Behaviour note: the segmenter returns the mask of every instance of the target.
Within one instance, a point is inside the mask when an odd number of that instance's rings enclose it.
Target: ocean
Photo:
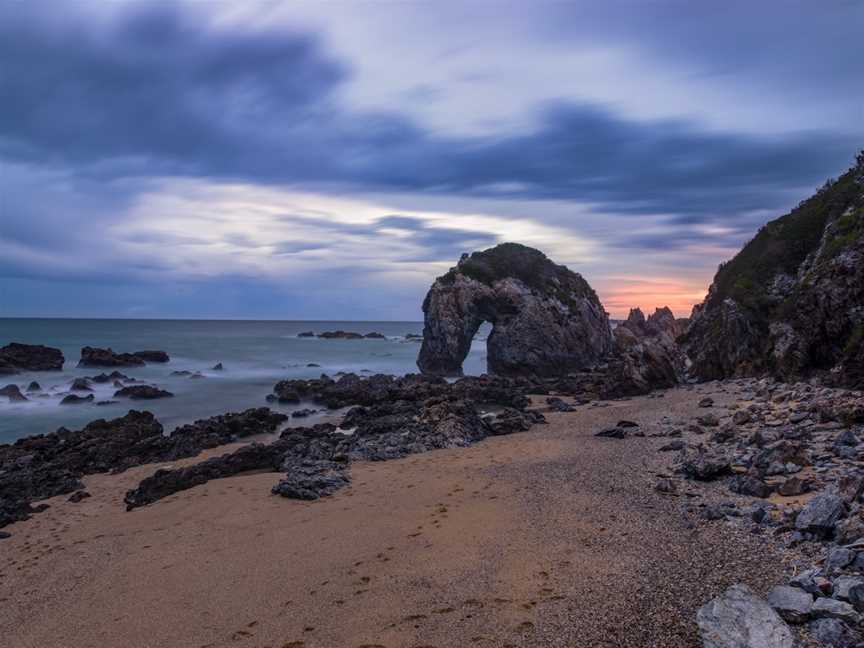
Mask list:
[[[32,397],[27,403],[11,403],[0,395],[0,443],[7,443],[21,437],[54,431],[61,425],[74,430],[95,419],[122,416],[130,409],[145,409],[154,413],[167,430],[199,418],[268,404],[264,399],[277,381],[287,378],[310,378],[350,371],[361,375],[380,373],[396,375],[417,372],[416,359],[420,344],[406,338],[406,334],[422,334],[422,322],[259,321],[50,319],[0,319],[0,347],[12,342],[47,345],[61,349],[66,359],[62,372],[30,372],[0,377],[0,386],[16,383],[23,391],[32,380],[39,382],[46,397]],[[117,369],[128,376],[151,383],[172,392],[175,397],[149,401],[118,400],[115,404],[96,406],[95,401],[111,400],[115,389],[110,383],[94,385],[95,403],[61,406],[60,402],[75,378],[92,376],[112,369],[77,368],[81,347],[90,345],[125,352],[154,349],[167,351],[171,357],[170,363]],[[483,374],[486,368],[485,339],[489,329],[486,324],[477,335],[463,367],[467,375]],[[387,339],[342,340],[297,337],[303,331],[325,332],[339,329],[361,333],[380,332]],[[176,371],[202,372],[204,379],[170,375]],[[274,403],[269,406],[288,412],[301,406],[281,406]],[[225,370],[216,372],[211,368],[221,361]],[[295,424],[309,424],[309,419],[296,419]]]

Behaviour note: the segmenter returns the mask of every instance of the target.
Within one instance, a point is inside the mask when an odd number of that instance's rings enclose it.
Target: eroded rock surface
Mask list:
[[[692,363],[692,374],[701,379],[770,374],[789,381],[819,373],[838,385],[864,388],[864,193],[864,153],[860,154],[856,165],[835,182],[830,182],[788,214],[768,223],[734,258],[720,268],[704,302],[695,308],[683,342]]]
[[[423,373],[437,375],[461,375],[463,362],[469,351],[472,339],[484,321],[491,322],[493,329],[487,340],[489,371],[496,374],[555,376],[589,366],[604,356],[612,348],[612,337],[607,315],[594,291],[580,275],[552,262],[539,251],[514,243],[506,243],[484,251],[463,256],[458,265],[436,280],[424,300],[424,337],[417,363]]]
[[[31,506],[32,501],[83,489],[80,478],[89,474],[121,471],[133,466],[194,456],[204,449],[219,446],[248,436],[274,432],[287,417],[263,407],[242,412],[221,415],[179,427],[169,436],[164,435],[162,426],[151,413],[131,410],[126,416],[110,420],[95,420],[77,432],[62,428],[51,434],[27,437],[8,445],[0,445],[0,527],[27,517],[38,509]]]
[[[647,393],[654,389],[672,387],[683,382],[686,376],[685,356],[675,340],[683,331],[684,326],[681,321],[676,319],[668,307],[656,309],[647,319],[639,308],[632,309],[627,319],[614,329],[614,357],[609,366],[609,392],[618,395],[633,395]]]

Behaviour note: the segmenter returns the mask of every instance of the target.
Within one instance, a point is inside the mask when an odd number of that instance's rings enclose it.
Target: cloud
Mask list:
[[[39,286],[45,300],[64,291],[99,293],[76,284],[100,285],[130,308],[183,310],[167,285],[231,296],[238,309],[250,299],[290,301],[298,318],[312,303],[302,295],[314,287],[317,311],[382,307],[399,302],[399,313],[414,312],[425,285],[466,251],[511,239],[538,246],[557,260],[573,265],[616,300],[614,308],[644,292],[620,290],[621,278],[641,272],[662,278],[684,268],[704,284],[713,268],[757,228],[847,165],[860,142],[847,120],[814,122],[814,127],[778,130],[708,126],[702,116],[646,117],[640,114],[638,92],[629,105],[602,101],[602,91],[531,96],[529,119],[504,129],[492,114],[485,130],[441,131],[422,118],[423,111],[446,105],[455,91],[481,96],[490,84],[517,83],[504,72],[463,66],[477,45],[444,41],[428,70],[396,85],[401,102],[360,106],[347,90],[365,82],[362,55],[345,61],[325,34],[282,21],[229,21],[215,5],[119,4],[108,8],[70,3],[51,13],[38,3],[0,5],[0,275],[17,286],[12,303],[24,303],[25,286]],[[644,48],[647,61],[685,59],[683,51],[663,44],[660,28],[635,36],[651,19],[616,21],[594,14],[579,30],[579,73],[596,64],[590,79],[605,75],[604,60],[631,61],[635,55],[620,43]],[[517,52],[522,56],[543,39],[557,42],[523,64],[532,73],[565,45],[560,32],[532,16]],[[520,21],[512,14],[494,25],[468,23],[496,35],[484,57],[495,59]],[[728,43],[713,43],[712,52],[693,57],[702,72],[722,76],[721,55],[733,57]],[[431,38],[411,7],[386,10],[408,13],[405,40]],[[664,280],[682,304],[696,290]],[[355,291],[376,290],[379,297],[358,308]],[[773,63],[758,66],[785,83],[790,77]],[[124,291],[151,293],[149,304],[119,296]],[[565,56],[548,77],[557,79],[572,59]],[[696,32],[712,43],[704,13]],[[698,49],[699,37],[686,35],[686,49]],[[839,60],[839,76],[846,79],[851,64]],[[859,89],[841,91],[843,107]],[[742,46],[752,52],[758,43],[748,36]],[[645,72],[634,67],[622,81]],[[448,6],[436,18],[447,24]],[[656,69],[666,83],[668,69]]]
[[[789,189],[809,185],[850,159],[856,144],[843,132],[802,132],[781,137],[709,132],[686,120],[632,121],[600,106],[558,101],[540,109],[533,131],[476,137],[441,137],[397,113],[357,113],[338,103],[334,92],[351,72],[325,55],[314,37],[281,27],[267,31],[228,31],[160,4],[140,6],[96,28],[73,20],[47,28],[31,11],[19,15],[7,7],[0,29],[0,55],[7,63],[3,81],[9,98],[0,105],[0,152],[26,160],[52,160],[103,177],[183,175],[285,184],[337,185],[363,191],[374,190],[581,201],[621,213],[662,214],[690,218],[755,209],[784,200]]]

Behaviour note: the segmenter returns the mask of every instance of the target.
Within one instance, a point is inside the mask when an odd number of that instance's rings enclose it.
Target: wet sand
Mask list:
[[[724,523],[704,523],[682,511],[687,498],[658,494],[652,487],[672,457],[656,450],[667,438],[601,439],[592,434],[624,418],[639,422],[646,433],[669,428],[661,419],[688,420],[697,413],[696,402],[710,388],[670,390],[663,399],[643,397],[570,413],[547,413],[548,424],[525,433],[488,439],[470,448],[437,451],[389,462],[353,464],[351,485],[332,497],[313,502],[292,501],[268,494],[278,474],[252,474],[214,481],[127,514],[122,504],[123,493],[160,466],[143,466],[118,476],[99,475],[84,479],[91,497],[76,505],[55,497],[49,510],[6,528],[14,537],[0,542],[0,645],[16,648],[148,647],[369,648],[496,646],[696,646],[695,609],[730,584],[743,581],[762,591],[779,581],[785,564],[768,539],[742,532]],[[712,394],[720,406],[731,394]]]

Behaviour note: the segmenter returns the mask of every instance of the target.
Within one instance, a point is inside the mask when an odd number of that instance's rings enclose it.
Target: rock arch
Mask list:
[[[505,243],[485,251],[463,256],[458,265],[434,281],[423,303],[424,336],[417,364],[423,373],[439,375],[461,375],[463,362],[470,349],[472,339],[483,321],[492,323],[492,331],[487,340],[489,370],[494,374],[556,376],[594,364],[612,349],[612,337],[607,315],[595,293],[580,275],[554,263],[538,250],[514,243]]]

